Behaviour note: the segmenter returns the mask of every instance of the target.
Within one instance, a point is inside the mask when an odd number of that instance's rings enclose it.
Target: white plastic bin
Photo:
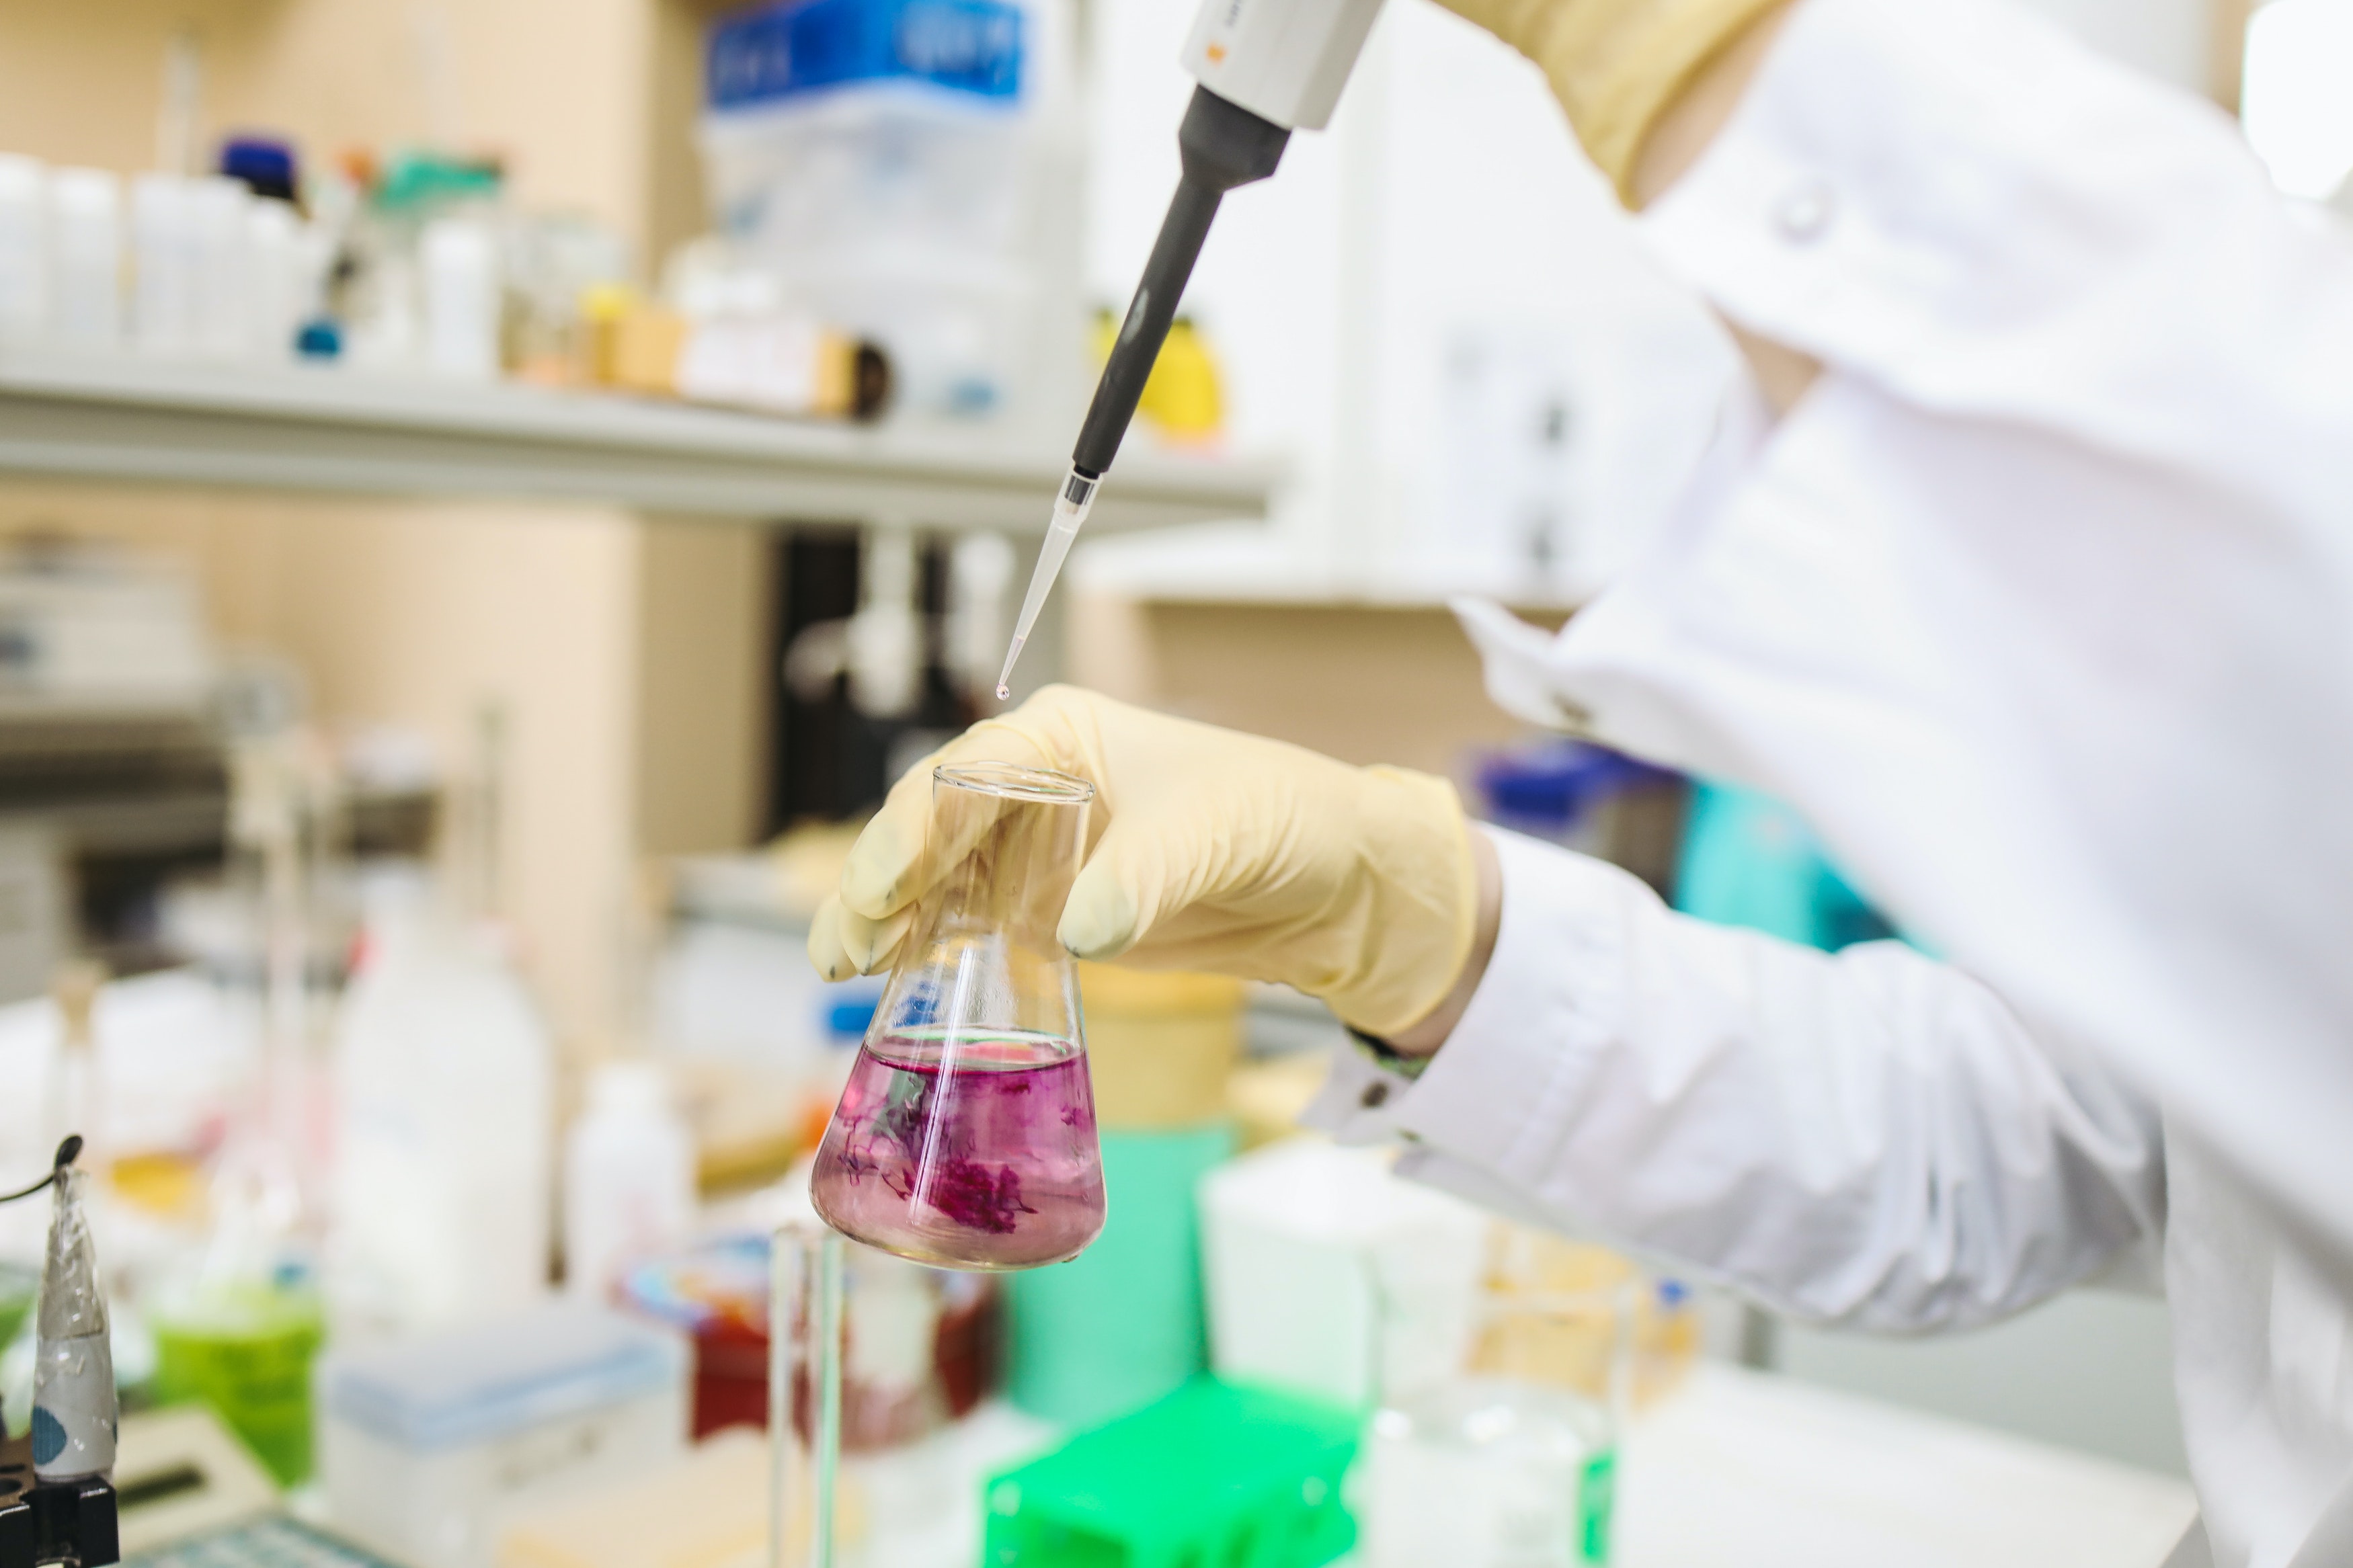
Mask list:
[[[365,1352],[329,1354],[319,1367],[320,1458],[334,1525],[366,1545],[420,1568],[491,1568],[501,1527],[512,1513],[573,1493],[630,1485],[649,1468],[683,1454],[689,1429],[689,1353],[679,1336],[601,1308],[564,1303]]]
[[[1303,1138],[1271,1146],[1209,1172],[1200,1184],[1204,1262],[1214,1371],[1230,1380],[1271,1384],[1356,1407],[1441,1382],[1460,1365],[1476,1323],[1482,1264],[1493,1220],[1470,1204],[1396,1176],[1386,1151],[1339,1147]]]

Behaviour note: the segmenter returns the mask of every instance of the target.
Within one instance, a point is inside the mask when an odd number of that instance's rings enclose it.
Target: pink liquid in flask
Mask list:
[[[1012,1029],[976,1032],[967,1028],[914,1028],[869,1040],[861,1048],[816,1161],[811,1189],[817,1208],[829,1224],[860,1241],[923,1263],[964,1269],[1021,1269],[1070,1259],[1099,1235],[1105,1218],[1105,1199],[1088,1069],[1082,1049],[1070,1039]]]

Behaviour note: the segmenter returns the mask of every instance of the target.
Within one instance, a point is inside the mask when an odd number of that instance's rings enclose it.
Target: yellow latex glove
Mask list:
[[[1581,142],[1629,205],[1634,205],[1633,171],[1652,128],[1694,79],[1752,26],[1788,0],[1440,0],[1447,7],[1495,35],[1541,66]]]
[[[813,963],[830,980],[887,967],[912,924],[913,906],[940,868],[925,859],[934,766],[987,760],[1051,768],[1096,784],[1087,861],[1074,882],[1059,925],[1059,940],[1079,957],[1283,982],[1324,1000],[1346,1023],[1385,1037],[1420,1020],[1448,996],[1472,952],[1478,885],[1466,819],[1451,784],[1389,767],[1356,768],[1292,745],[1145,711],[1074,688],[1050,687],[1006,716],[982,722],[902,778],[852,850],[837,893],[819,909],[808,943]]]

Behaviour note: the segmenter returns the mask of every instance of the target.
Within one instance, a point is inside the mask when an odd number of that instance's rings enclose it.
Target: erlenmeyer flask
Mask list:
[[[1074,966],[1054,932],[1082,855],[1092,785],[1060,773],[996,763],[936,768],[924,863],[918,870],[931,883],[818,1153],[811,1189],[817,1208],[832,1226],[862,1243],[927,1264],[965,1269],[1020,1269],[1071,1259],[1101,1233],[1106,1207]]]

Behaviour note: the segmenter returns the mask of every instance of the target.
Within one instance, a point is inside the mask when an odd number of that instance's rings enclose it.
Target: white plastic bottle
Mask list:
[[[43,331],[48,310],[48,243],[47,236],[47,171],[37,160],[0,153],[0,342],[28,342]]]
[[[179,175],[150,172],[135,178],[131,190],[131,236],[132,268],[132,338],[141,352],[162,355],[185,355],[196,347],[203,276],[194,182]]]
[[[50,182],[51,281],[49,334],[58,345],[83,349],[112,349],[122,341],[123,284],[122,196],[120,178],[110,172],[84,167],[54,170]]]
[[[473,380],[493,379],[499,371],[501,282],[496,234],[486,222],[459,216],[437,220],[426,226],[418,247],[427,365],[438,374]]]
[[[603,1299],[628,1265],[676,1247],[687,1240],[692,1222],[695,1188],[694,1153],[689,1130],[671,1102],[668,1083],[658,1067],[647,1061],[620,1061],[602,1065],[590,1079],[588,1110],[574,1126],[567,1140],[565,1173],[565,1249],[567,1289],[585,1298]]]
[[[245,315],[246,353],[263,363],[285,363],[294,357],[297,334],[306,315],[313,289],[306,274],[306,234],[292,206],[273,198],[249,201],[246,212],[247,297]]]
[[[194,327],[195,347],[206,357],[224,360],[247,358],[252,335],[251,310],[256,282],[250,250],[250,211],[257,200],[241,182],[223,176],[207,176],[189,182],[185,198],[193,244]]]
[[[545,1295],[551,1237],[552,1052],[548,1036],[522,984],[489,945],[439,908],[420,885],[402,884],[379,891],[369,925],[369,952],[344,1000],[336,1039],[335,1076],[340,1114],[326,1288],[337,1333],[364,1338],[392,1335],[521,1308]]]

